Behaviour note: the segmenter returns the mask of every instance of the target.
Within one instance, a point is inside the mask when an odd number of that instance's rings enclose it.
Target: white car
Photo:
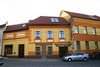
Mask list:
[[[78,53],[74,53],[70,55],[66,56],[63,57],[63,60],[71,62],[70,61],[76,60],[80,60],[87,61],[89,59],[89,55],[85,53],[84,53],[76,52]]]

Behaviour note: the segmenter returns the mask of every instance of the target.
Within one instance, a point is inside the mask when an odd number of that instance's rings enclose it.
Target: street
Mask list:
[[[10,59],[7,58],[3,60],[4,61],[1,61],[5,63],[1,66],[0,67],[100,67],[100,60],[90,60],[86,62],[81,61],[67,62],[62,61],[59,59],[17,59],[19,58],[15,59],[10,58]]]

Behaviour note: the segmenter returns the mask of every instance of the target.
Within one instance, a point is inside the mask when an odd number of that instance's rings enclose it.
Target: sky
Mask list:
[[[64,10],[74,12],[81,13],[85,14],[94,15],[100,16],[100,0],[0,0],[0,25],[6,22],[8,22],[8,25],[10,25],[24,23],[28,22],[28,21],[36,18],[40,16],[59,16],[61,10]]]

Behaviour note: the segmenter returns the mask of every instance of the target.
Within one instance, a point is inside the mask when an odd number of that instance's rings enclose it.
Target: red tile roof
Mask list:
[[[39,17],[34,20],[30,20],[28,24],[31,25],[68,25],[69,24],[66,20],[61,17],[53,17],[45,16],[41,16]],[[51,22],[51,18],[58,18],[59,22]]]
[[[68,27],[69,24],[66,20],[60,17],[51,17],[45,16],[41,16],[35,19],[36,20],[31,20],[27,23],[22,24],[12,25],[7,26],[6,30],[4,31],[6,32],[10,32],[17,31],[24,30],[28,29],[28,26],[39,25],[37,26],[42,26],[46,25],[47,26],[49,25],[54,26],[52,25],[56,26],[57,25],[62,26],[60,25],[65,26],[67,25]],[[51,19],[49,18],[58,18],[59,20],[59,22],[51,22]]]
[[[100,21],[100,17],[95,15],[89,15],[78,13],[74,12],[64,11],[64,12],[68,13],[73,17],[83,18],[87,19],[98,20]]]
[[[23,30],[29,29],[28,28],[27,24],[18,24],[16,25],[11,25],[7,26],[6,30],[4,31],[6,32],[10,32]]]

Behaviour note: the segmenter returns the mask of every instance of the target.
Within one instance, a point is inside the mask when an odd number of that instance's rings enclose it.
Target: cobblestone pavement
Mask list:
[[[86,62],[79,61],[71,62],[66,62],[62,61],[59,59],[17,59],[19,58],[15,59],[10,59],[12,58],[9,59],[7,58],[3,60],[4,61],[1,61],[5,63],[1,66],[0,67],[100,67],[100,60],[90,60]]]

